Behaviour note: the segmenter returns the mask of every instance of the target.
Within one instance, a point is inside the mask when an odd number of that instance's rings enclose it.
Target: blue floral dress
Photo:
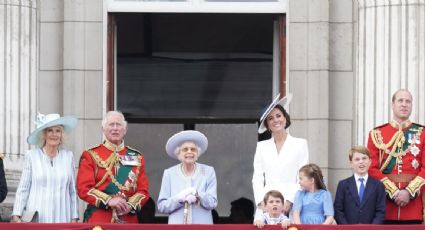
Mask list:
[[[300,215],[301,223],[304,224],[322,224],[325,220],[327,216],[334,216],[334,211],[331,193],[329,191],[321,189],[320,191],[314,192],[298,191],[295,198],[293,207],[293,211],[299,211]]]

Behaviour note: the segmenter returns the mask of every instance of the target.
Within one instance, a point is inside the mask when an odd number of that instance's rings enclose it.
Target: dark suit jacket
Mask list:
[[[5,176],[3,165],[3,161],[0,157],[0,203],[6,198],[7,192],[8,192],[7,187]]]
[[[8,192],[7,187],[5,176],[3,164],[3,161],[1,157],[0,158],[0,203],[6,198],[7,192]],[[0,223],[2,220],[1,215],[0,217]]]
[[[365,191],[363,201],[360,203],[354,175],[346,179],[341,180],[338,184],[334,205],[336,222],[339,224],[382,224],[385,218],[386,196],[384,185],[379,181],[368,176],[368,179],[366,183]]]

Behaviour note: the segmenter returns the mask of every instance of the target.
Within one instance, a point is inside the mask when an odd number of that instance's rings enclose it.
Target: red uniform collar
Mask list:
[[[125,148],[124,141],[119,145],[116,145],[112,143],[107,140],[105,140],[103,144],[107,149],[111,151],[115,151],[119,152]]]
[[[392,120],[390,123],[390,125],[394,128],[401,130],[406,128],[410,126],[413,123],[409,120],[407,120],[401,123],[396,122],[398,121]]]

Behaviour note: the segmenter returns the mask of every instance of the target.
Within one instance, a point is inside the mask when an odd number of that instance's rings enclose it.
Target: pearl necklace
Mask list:
[[[194,172],[195,174],[196,168],[196,164],[194,164],[193,170],[190,172],[186,172],[185,168],[183,164],[181,164],[181,170],[184,176],[189,177],[193,176]]]

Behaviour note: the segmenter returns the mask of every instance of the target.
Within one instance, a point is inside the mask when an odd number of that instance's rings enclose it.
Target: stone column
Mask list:
[[[287,63],[288,72],[287,76],[288,86],[287,92],[293,93],[293,98],[289,110],[292,124],[288,131],[294,136],[308,139],[308,144],[310,157],[309,161],[318,164],[322,169],[327,178],[329,162],[327,155],[329,151],[329,68],[329,0],[312,0],[308,1],[290,0],[288,4],[287,23],[287,52],[288,50]]]
[[[26,142],[26,138],[29,134],[33,126],[32,121],[36,113],[37,67],[37,1],[33,0],[0,0],[0,74],[1,78],[0,83],[0,151],[6,154],[8,160],[12,160],[23,154],[29,147]],[[15,167],[20,165],[12,164],[7,164],[5,161],[5,167]]]
[[[8,198],[0,205],[0,214],[5,222],[8,220],[11,213],[16,189],[22,168],[25,152],[30,146],[26,143],[26,139],[34,126],[32,122],[36,114],[37,96],[37,71],[38,43],[37,36],[38,32],[37,19],[37,0],[0,0],[0,113],[0,153],[5,153],[6,157],[4,160],[5,171],[9,190]]]
[[[376,126],[389,121],[392,117],[391,104],[391,96],[398,88],[406,88],[410,90],[413,96],[413,111],[410,120],[424,124],[425,122],[425,0],[358,0],[357,37],[355,43],[357,47],[356,86],[356,106],[357,110],[355,122],[356,142],[360,144],[366,143],[369,130]]]

